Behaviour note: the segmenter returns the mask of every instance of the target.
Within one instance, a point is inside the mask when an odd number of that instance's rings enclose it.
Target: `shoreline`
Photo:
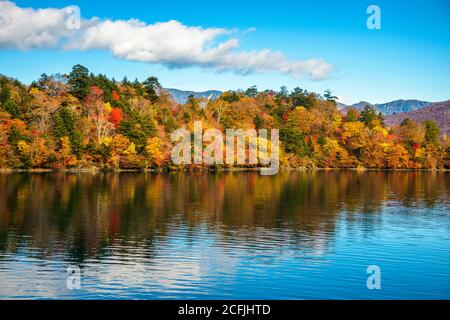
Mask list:
[[[134,173],[166,173],[173,172],[194,173],[198,172],[209,173],[238,172],[258,172],[261,168],[217,168],[213,169],[209,168],[199,168],[189,169],[185,168],[181,169],[166,168],[150,169],[118,169],[102,168],[74,169],[48,169],[44,168],[24,169],[0,168],[0,174],[13,173],[127,173],[125,172]],[[285,172],[302,171],[342,171],[353,172],[351,171],[360,172],[450,172],[450,169],[443,168],[437,169],[405,169],[383,168],[322,168],[301,167],[297,168],[281,168],[277,174]]]

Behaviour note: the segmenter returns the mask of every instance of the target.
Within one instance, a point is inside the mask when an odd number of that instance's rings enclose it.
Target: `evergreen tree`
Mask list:
[[[157,78],[153,76],[150,77],[149,77],[144,81],[143,85],[148,96],[151,101],[154,102],[158,99],[158,97],[157,90],[162,87],[161,86]]]
[[[327,101],[331,102],[335,105],[336,105],[336,101],[339,99],[337,97],[332,95],[331,91],[328,88],[326,91],[325,89],[324,97]]]
[[[374,121],[376,120],[380,120],[382,121],[382,117],[380,113],[379,114],[377,110],[375,107],[367,105],[366,104],[362,112],[361,113],[361,120],[363,123],[369,127],[373,127]]]
[[[255,85],[252,86],[246,90],[244,94],[249,97],[256,97],[258,94],[257,86]]]
[[[156,135],[157,125],[156,121],[151,117],[142,117],[136,114],[132,114],[129,118],[122,121],[117,131],[122,134],[135,144],[137,152],[140,152],[144,149],[147,139]]]
[[[432,120],[426,120],[422,123],[425,127],[425,139],[427,143],[436,145],[439,143],[439,139],[440,129],[436,123]]]
[[[58,141],[61,141],[61,138],[67,136],[70,140],[72,150],[75,154],[79,155],[81,150],[82,140],[81,133],[76,130],[76,123],[75,118],[73,114],[67,107],[62,107],[58,112],[55,118],[55,123],[53,131],[54,136],[56,137]]]
[[[68,76],[68,83],[70,87],[70,93],[74,96],[80,100],[83,100],[89,93],[89,88],[91,84],[89,73],[89,70],[85,67],[79,64],[78,64],[73,67],[71,72]]]

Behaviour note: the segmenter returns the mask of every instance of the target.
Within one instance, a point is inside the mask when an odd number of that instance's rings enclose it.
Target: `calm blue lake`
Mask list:
[[[163,174],[129,173],[68,174],[60,173],[30,174],[0,174],[0,298],[7,299],[257,299],[450,299],[450,173],[402,172],[320,172],[294,172],[272,176],[260,176],[256,171],[213,174],[199,173],[173,173]],[[379,266],[381,289],[368,290],[367,284],[369,264]],[[80,288],[68,288],[68,266],[80,269]]]

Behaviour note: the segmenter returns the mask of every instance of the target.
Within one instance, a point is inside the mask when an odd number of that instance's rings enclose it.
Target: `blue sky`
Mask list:
[[[362,0],[336,1],[229,1],[223,2],[201,1],[136,1],[130,0],[121,2],[103,1],[34,1],[18,0],[14,3],[19,7],[46,8],[61,8],[71,5],[79,5],[83,19],[97,17],[114,21],[134,18],[150,24],[175,20],[186,26],[198,26],[205,29],[214,28],[223,28],[234,31],[232,35],[218,36],[215,41],[231,37],[239,40],[239,51],[251,52],[264,49],[282,53],[286,61],[303,61],[311,58],[323,60],[334,68],[320,81],[307,76],[294,76],[285,72],[271,72],[236,74],[232,69],[225,71],[194,64],[175,69],[168,68],[167,64],[143,62],[116,56],[109,50],[95,48],[68,50],[57,47],[21,48],[1,44],[0,32],[0,72],[28,83],[43,73],[69,72],[73,64],[82,63],[95,73],[103,73],[120,80],[126,75],[131,79],[137,78],[142,80],[151,75],[156,75],[164,86],[187,90],[236,89],[257,85],[259,89],[276,89],[283,85],[291,89],[297,86],[320,93],[329,88],[345,103],[352,103],[362,100],[379,103],[402,98],[432,101],[449,100],[450,68],[450,2],[446,0],[438,1],[366,1]],[[381,30],[370,30],[366,27],[367,7],[373,3],[381,8]],[[249,28],[256,28],[251,32],[247,32]]]

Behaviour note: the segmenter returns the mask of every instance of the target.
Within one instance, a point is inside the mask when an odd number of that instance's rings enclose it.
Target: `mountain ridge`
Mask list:
[[[403,120],[408,119],[419,122],[426,120],[432,120],[437,123],[441,130],[441,134],[445,133],[448,137],[450,134],[450,100],[446,100],[448,101],[437,102],[430,105],[424,108],[407,112],[397,114],[393,115],[387,115],[384,120],[386,125],[390,126],[399,125]]]
[[[222,91],[216,90],[209,90],[201,92],[187,90],[183,90],[172,88],[165,88],[165,89],[172,97],[175,101],[182,104],[186,103],[189,96],[191,95],[195,97],[196,98],[200,98],[217,99],[222,93]]]
[[[422,109],[432,104],[432,102],[418,100],[416,99],[399,99],[388,102],[384,103],[379,103],[373,104],[365,101],[361,101],[357,103],[341,108],[341,111],[345,113],[347,112],[349,108],[353,108],[362,111],[366,105],[374,107],[380,112],[384,115],[390,115]]]

